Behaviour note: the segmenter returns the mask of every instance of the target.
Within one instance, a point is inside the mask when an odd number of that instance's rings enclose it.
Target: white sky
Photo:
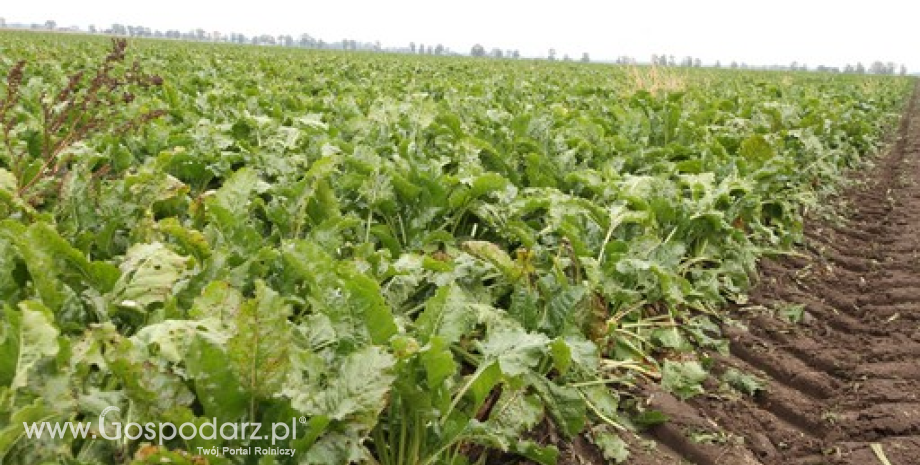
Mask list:
[[[441,43],[457,51],[467,52],[477,42],[488,48],[518,49],[526,56],[545,56],[550,47],[576,58],[588,51],[593,59],[610,59],[627,54],[646,62],[653,53],[700,57],[705,63],[743,61],[752,64],[788,64],[794,60],[812,67],[821,64],[836,66],[861,61],[867,65],[876,60],[904,63],[913,71],[920,71],[920,18],[906,0],[843,1],[781,0],[750,2],[722,0],[656,0],[630,1],[568,0],[561,2],[506,0],[459,0],[452,2],[412,0],[289,1],[167,0],[130,1],[120,0],[8,0],[0,8],[0,15],[10,22],[41,23],[52,18],[61,26],[94,24],[105,27],[118,23],[186,31],[199,27],[209,31],[298,35],[305,32],[330,42],[345,38],[366,41],[380,40],[384,46],[405,46],[412,42],[434,45]]]

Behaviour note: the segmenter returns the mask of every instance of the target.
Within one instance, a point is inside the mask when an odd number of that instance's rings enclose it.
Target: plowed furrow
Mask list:
[[[715,394],[683,403],[660,391],[652,392],[653,405],[672,417],[672,421],[655,429],[653,435],[682,457],[701,465],[724,463],[756,463],[765,465],[810,464],[856,465],[879,463],[879,452],[894,464],[920,464],[920,259],[920,88],[916,90],[908,106],[893,148],[865,175],[864,183],[841,198],[848,221],[806,226],[806,246],[799,255],[761,266],[762,276],[740,325],[726,325],[724,331],[730,342],[731,356],[715,356],[714,376],[731,367],[758,377],[766,388],[752,397],[728,398]],[[793,323],[781,318],[779,310],[794,305],[805,309],[801,320]],[[744,438],[729,444],[697,444],[693,438],[710,438],[715,430],[725,438]]]

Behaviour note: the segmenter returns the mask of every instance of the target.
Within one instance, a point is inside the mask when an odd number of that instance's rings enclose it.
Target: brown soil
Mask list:
[[[657,462],[639,456],[637,463],[753,464],[772,465],[803,464],[883,464],[882,455],[894,465],[920,464],[920,291],[920,96],[915,94],[903,119],[894,146],[858,184],[841,198],[847,220],[840,223],[813,221],[807,226],[807,246],[800,257],[762,263],[762,277],[739,324],[725,325],[725,334],[730,340],[731,356],[715,356],[715,375],[731,367],[758,377],[766,387],[753,396],[727,396],[717,389],[684,403],[653,387],[645,389],[651,405],[666,413],[672,420],[650,431],[667,455]],[[792,324],[770,309],[787,308],[792,304],[804,307],[802,320]]]

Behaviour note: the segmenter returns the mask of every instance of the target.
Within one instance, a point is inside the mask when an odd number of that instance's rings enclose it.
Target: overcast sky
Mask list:
[[[875,0],[870,2],[791,0],[744,2],[740,0],[654,0],[632,1],[568,0],[557,2],[506,0],[467,0],[451,2],[412,0],[289,1],[150,0],[141,2],[118,0],[10,0],[0,7],[0,16],[11,22],[41,23],[52,18],[61,26],[77,25],[84,29],[90,24],[105,27],[117,23],[186,31],[200,27],[209,31],[298,35],[304,32],[328,41],[351,39],[382,42],[384,46],[407,46],[410,41],[431,45],[441,44],[466,53],[477,42],[488,48],[519,49],[524,56],[545,56],[550,47],[576,58],[587,51],[593,59],[611,59],[624,54],[646,61],[654,53],[700,57],[705,63],[738,61],[753,64],[787,64],[794,61],[814,67],[819,64],[839,66],[851,62],[890,61],[907,64],[912,71],[920,71],[920,19],[904,0]]]

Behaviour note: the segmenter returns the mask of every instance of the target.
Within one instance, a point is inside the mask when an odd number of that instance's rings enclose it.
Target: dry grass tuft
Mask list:
[[[624,90],[628,95],[643,90],[655,95],[665,93],[680,92],[686,90],[688,83],[686,72],[676,68],[658,66],[654,65],[650,66],[642,66],[630,65],[627,70],[627,78]]]

